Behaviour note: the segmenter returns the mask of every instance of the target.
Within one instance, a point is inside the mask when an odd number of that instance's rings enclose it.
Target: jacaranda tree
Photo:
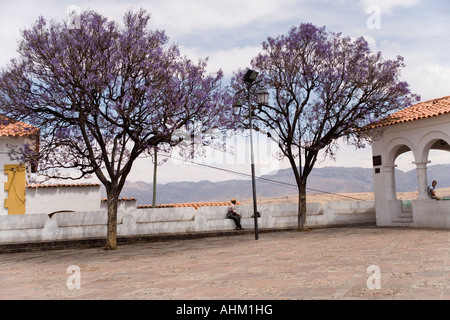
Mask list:
[[[303,230],[306,226],[306,191],[307,179],[315,164],[320,151],[324,150],[325,154],[333,157],[337,147],[336,140],[341,138],[360,147],[362,142],[359,128],[397,110],[408,106],[419,97],[411,93],[408,83],[400,80],[400,71],[404,66],[403,58],[399,56],[393,60],[384,60],[380,52],[372,53],[363,37],[355,39],[326,31],[325,27],[319,28],[311,24],[302,24],[297,27],[292,27],[288,34],[273,38],[269,37],[262,45],[262,52],[252,60],[252,69],[259,72],[259,78],[272,95],[269,105],[260,105],[255,110],[253,120],[257,126],[266,128],[279,138],[279,146],[282,156],[288,159],[293,170],[298,189],[298,229]],[[234,77],[233,85],[237,91],[242,85],[242,71]]]
[[[168,39],[163,31],[148,29],[149,16],[143,9],[136,13],[130,11],[124,14],[123,24],[107,19],[96,12],[88,11],[81,13],[79,28],[69,28],[67,22],[48,22],[41,16],[31,28],[23,30],[17,58],[12,60],[0,77],[0,110],[5,116],[31,124],[41,130],[39,154],[28,154],[32,159],[39,159],[39,172],[47,178],[75,179],[95,175],[106,188],[108,208],[106,249],[115,249],[117,245],[117,206],[120,193],[136,159],[154,150],[154,146],[171,148],[183,139],[172,139],[173,133],[182,130],[188,131],[195,121],[200,121],[205,131],[211,128],[220,127],[230,119],[231,104],[227,102],[227,95],[221,85],[222,73],[206,74],[206,60],[195,63],[181,56],[177,46],[168,44]]]

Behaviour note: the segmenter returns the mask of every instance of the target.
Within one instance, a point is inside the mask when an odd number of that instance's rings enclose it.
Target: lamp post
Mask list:
[[[261,81],[254,82],[258,76],[258,72],[248,69],[242,80],[247,84],[247,101],[249,109],[249,117],[250,139],[251,165],[252,186],[253,202],[253,211],[255,234],[255,240],[259,240],[258,229],[258,217],[256,193],[255,170],[255,165],[253,147],[253,136],[252,132],[253,128],[252,123],[252,113],[251,94],[251,90],[252,86],[261,82]],[[255,92],[259,104],[268,104],[268,93],[265,89],[261,88]]]

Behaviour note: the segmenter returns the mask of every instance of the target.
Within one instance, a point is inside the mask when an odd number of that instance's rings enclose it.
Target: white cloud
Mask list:
[[[197,48],[180,46],[181,53],[194,61],[201,59],[208,58],[208,72],[214,72],[222,69],[225,77],[232,77],[233,72],[250,66],[250,60],[260,52],[261,48],[260,46],[249,46],[232,48],[225,50],[216,50],[212,49],[210,50],[203,48],[195,47]]]
[[[243,37],[248,37],[257,32],[261,32],[261,25],[286,19],[296,14],[294,8],[298,8],[298,1],[292,0],[282,0],[276,1],[262,0],[239,1],[241,0],[221,1],[198,0],[187,3],[183,0],[156,0],[151,2],[143,1],[128,1],[98,0],[96,1],[77,1],[76,5],[82,10],[90,9],[98,12],[110,19],[121,22],[124,12],[129,9],[136,11],[142,7],[151,14],[150,27],[165,30],[171,42],[187,43],[192,48],[184,48],[193,53],[206,49],[198,49],[199,45],[207,42],[215,47],[208,49],[207,56],[201,54],[200,58],[211,57],[211,65],[215,64],[228,70],[227,66],[223,67],[216,58],[224,58],[225,65],[237,65],[229,62],[233,59],[239,61],[241,56],[248,60],[249,54],[253,49],[247,46],[240,48],[222,48],[218,51],[219,44],[224,41],[236,47],[236,42]],[[67,9],[74,2],[66,1],[41,1],[19,0],[12,5],[7,5],[0,0],[0,41],[2,48],[0,55],[0,66],[4,66],[9,59],[14,56],[20,36],[20,30],[32,25],[39,15],[43,15],[47,19],[63,20],[67,17]],[[224,34],[225,30],[236,30],[233,35]],[[256,40],[259,45],[268,34]],[[187,41],[186,36],[194,38]],[[224,39],[218,38],[221,33]],[[249,61],[245,61],[247,66]]]
[[[0,67],[3,67],[9,60],[17,55],[16,51],[21,35],[22,30],[31,26],[37,19],[41,15],[45,16],[48,20],[52,19],[59,20],[65,18],[67,14],[66,11],[69,5],[66,5],[62,2],[34,1],[28,0],[19,0],[12,2],[0,0],[0,46],[2,50],[0,50]]]
[[[251,0],[243,1],[239,0],[217,1],[203,0],[191,1],[186,6],[186,1],[180,0],[164,1],[155,1],[152,6],[143,6],[148,8],[152,14],[157,24],[165,26],[171,34],[190,33],[200,30],[232,28],[237,28],[248,25],[258,26],[258,24],[285,19],[293,14],[292,7],[294,7],[297,1],[291,0],[281,0],[277,1],[265,0]]]
[[[450,95],[449,87],[450,79],[450,67],[439,64],[435,62],[426,62],[426,63],[414,65],[405,70],[404,74],[413,89],[422,96],[422,101],[438,98]]]
[[[371,6],[376,6],[380,8],[381,12],[381,13],[385,13],[389,14],[393,12],[393,10],[400,7],[401,8],[405,8],[412,7],[416,5],[421,1],[419,0],[361,0],[360,3],[363,8],[364,12]]]

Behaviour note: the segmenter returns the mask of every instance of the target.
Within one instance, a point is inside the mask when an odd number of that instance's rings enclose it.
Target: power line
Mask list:
[[[222,171],[233,174],[244,176],[251,179],[251,175],[244,173],[228,169],[221,168],[210,165],[205,164],[196,162],[192,160],[185,160],[178,158],[165,154],[159,154],[161,155],[175,160],[187,162],[212,169]],[[307,191],[308,190],[325,194],[328,194],[340,197],[347,198],[354,200],[362,201],[363,199],[358,198],[344,195],[326,191],[306,187]],[[285,182],[275,180],[261,177],[256,177],[257,180],[265,181],[271,183],[278,184],[293,188],[298,189],[297,185]]]

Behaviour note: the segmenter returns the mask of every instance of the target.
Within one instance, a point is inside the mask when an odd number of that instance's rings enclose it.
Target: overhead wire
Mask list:
[[[228,169],[226,169],[202,163],[196,162],[192,160],[186,160],[175,157],[165,154],[161,154],[161,156],[167,157],[178,161],[182,161],[194,164],[195,165],[201,166],[216,170],[223,171],[229,173],[243,176],[248,178],[252,178],[250,174],[240,172]],[[255,177],[255,179],[267,182],[269,183],[278,184],[293,188],[298,189],[297,185],[286,182],[280,181],[262,177]],[[354,200],[362,201],[363,199],[345,195],[340,194],[332,192],[320,190],[312,188],[306,187],[306,189],[312,191],[336,196],[344,198],[348,198]]]
[[[191,163],[195,165],[206,167],[212,169],[246,177],[247,178],[251,178],[251,175],[249,174],[233,170],[222,168],[193,161],[194,160],[187,160],[175,157],[165,154],[159,154],[157,155],[180,161]],[[297,185],[286,182],[280,181],[262,177],[255,177],[255,179],[263,181],[270,183],[277,184],[292,188],[298,190]],[[344,198],[361,201],[365,199],[363,199],[354,197],[340,194],[332,192],[306,187],[306,189],[315,192],[332,195]],[[1,172],[5,170],[0,170]]]

